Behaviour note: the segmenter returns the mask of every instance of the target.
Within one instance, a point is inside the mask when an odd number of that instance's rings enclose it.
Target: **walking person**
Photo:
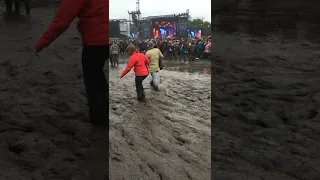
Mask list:
[[[59,8],[56,13],[55,17],[40,39],[34,47],[36,53],[40,52],[41,50],[49,45],[65,31],[76,17],[79,19],[78,30],[81,35],[83,44],[82,55],[82,67],[85,87],[89,108],[89,117],[92,124],[109,126],[109,101],[108,96],[109,89],[107,80],[103,69],[106,61],[109,57],[109,5],[105,1],[101,0],[92,1],[90,0],[62,0]]]
[[[119,61],[118,61],[120,50],[120,48],[118,44],[114,41],[110,48],[111,60],[111,65],[113,66],[117,66],[115,65],[119,66]]]
[[[170,41],[167,47],[167,55],[168,59],[172,60],[173,58],[174,47]]]
[[[158,91],[160,89],[158,88],[157,75],[158,71],[162,69],[163,67],[162,62],[162,58],[164,57],[160,50],[157,48],[155,46],[151,41],[148,46],[149,46],[149,50],[146,53],[147,58],[150,60],[149,72],[150,72],[152,79],[150,83],[150,84],[154,89],[154,90]]]
[[[180,45],[180,61],[181,61],[183,57],[184,62],[186,62],[186,58],[185,55],[186,57],[187,46],[184,40],[183,39]]]
[[[138,101],[145,101],[145,94],[144,89],[142,84],[144,79],[148,76],[149,73],[148,68],[149,64],[150,66],[150,62],[149,60],[144,54],[137,52],[137,51],[134,45],[128,45],[126,51],[130,56],[128,63],[126,67],[122,73],[121,72],[120,78],[123,78],[127,73],[131,71],[132,68],[134,68],[135,76],[135,82],[137,95]]]

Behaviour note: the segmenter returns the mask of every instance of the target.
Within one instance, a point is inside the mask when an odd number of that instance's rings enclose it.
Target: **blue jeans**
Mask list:
[[[184,61],[186,61],[185,52],[184,51],[180,51],[180,62],[182,59],[182,57]]]
[[[157,72],[151,72],[150,75],[151,73],[152,81],[149,83],[156,89],[158,89],[157,76]]]

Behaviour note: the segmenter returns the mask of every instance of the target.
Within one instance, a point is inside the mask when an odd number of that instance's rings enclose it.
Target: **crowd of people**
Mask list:
[[[114,40],[110,41],[110,61],[112,66],[119,66],[119,56],[129,55],[128,63],[126,67],[121,74],[119,78],[123,78],[131,69],[134,69],[135,77],[135,81],[137,96],[138,101],[145,101],[145,96],[144,89],[142,83],[146,77],[150,74],[152,78],[150,85],[155,91],[159,91],[157,77],[157,73],[163,68],[162,59],[172,60],[179,58],[180,61],[188,61],[186,60],[193,61],[199,59],[210,58],[211,52],[211,37],[205,40],[186,39],[176,40],[145,40],[141,41],[137,40],[120,41]]]
[[[146,40],[142,39],[135,39],[137,40],[128,39],[127,41],[121,40],[114,40],[110,43],[111,65],[115,65],[113,62],[117,63],[117,57],[122,55],[126,55],[125,49],[131,44],[135,46],[137,51],[141,53],[146,53],[149,49],[148,45],[151,41],[159,49],[164,56],[164,59],[169,60],[175,60],[179,59],[181,61],[193,61],[199,59],[210,59],[211,55],[211,37],[204,39],[192,39],[170,40],[166,39],[162,40],[154,39],[150,39]]]

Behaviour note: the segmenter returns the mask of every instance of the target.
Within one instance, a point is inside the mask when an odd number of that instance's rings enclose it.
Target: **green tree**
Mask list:
[[[202,19],[192,19],[194,20],[189,20],[188,23],[188,29],[193,30],[203,30],[207,29],[211,27],[211,23],[207,21],[203,21]]]

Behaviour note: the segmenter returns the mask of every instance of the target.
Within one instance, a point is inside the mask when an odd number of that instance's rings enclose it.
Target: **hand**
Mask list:
[[[43,50],[44,47],[42,47],[38,44],[36,44],[33,48],[33,50],[36,55]]]

